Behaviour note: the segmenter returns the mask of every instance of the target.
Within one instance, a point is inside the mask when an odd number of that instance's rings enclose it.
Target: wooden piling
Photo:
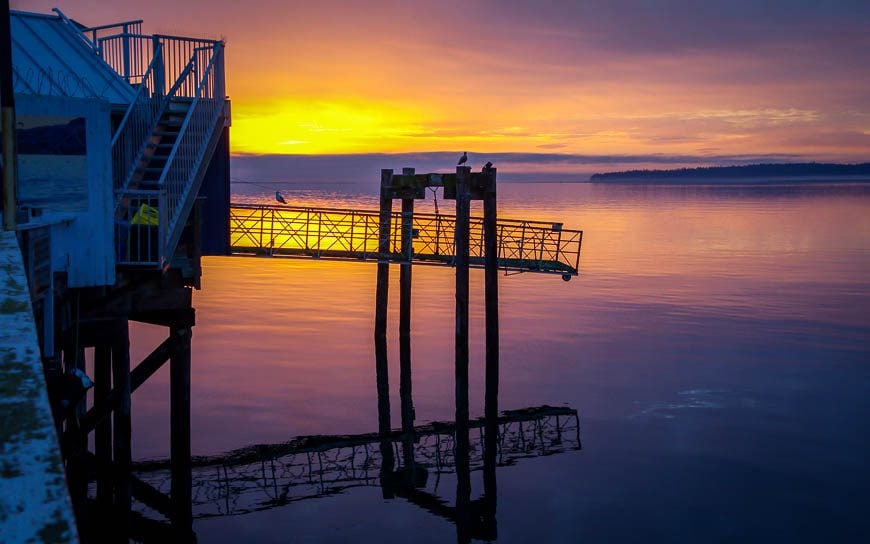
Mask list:
[[[497,208],[496,171],[493,167],[484,171],[486,176],[483,201],[484,213],[484,249],[485,271],[485,310],[486,356],[485,383],[485,414],[486,418],[495,420],[498,416],[499,356],[498,279],[498,253],[499,249],[497,229]]]
[[[392,169],[382,169],[381,174],[379,232],[378,249],[379,257],[378,261],[376,299],[375,336],[386,336],[388,295],[389,285],[389,263],[385,255],[390,252],[390,244],[392,209],[392,200],[387,193],[387,189],[392,181]]]
[[[116,535],[119,541],[126,542],[130,535],[131,512],[131,493],[130,474],[132,458],[131,449],[131,384],[129,342],[129,327],[127,319],[120,319],[117,324],[114,342],[112,346],[112,375],[113,389],[117,392],[119,401],[113,413],[113,445],[115,501],[115,514],[113,520],[116,527]]]
[[[483,514],[490,532],[488,536],[494,540],[497,538],[496,515],[497,494],[496,471],[498,432],[499,356],[498,281],[498,249],[496,168],[484,169],[485,183],[483,194],[484,220],[485,308],[486,349],[485,386],[485,412],[484,469],[483,473],[484,487]]]
[[[8,2],[4,2],[0,12],[0,58],[0,134],[2,153],[2,201],[3,229],[8,230],[17,230],[17,164],[16,133],[17,125],[15,113],[15,101],[13,71],[9,6]]]
[[[402,424],[403,430],[406,434],[413,432],[414,420],[412,393],[410,332],[411,328],[411,297],[413,246],[413,220],[414,198],[402,198],[402,205],[401,246],[403,258],[400,264],[400,317],[399,321],[400,341],[400,391]],[[403,175],[406,180],[413,179],[415,168],[403,168]]]
[[[111,420],[106,418],[95,426],[95,439],[94,439],[97,475],[96,479],[97,489],[97,501],[103,511],[108,511],[112,503],[112,476],[111,472],[112,456],[112,437]],[[94,406],[107,401],[111,390],[111,365],[112,345],[103,343],[94,347]]]
[[[191,500],[192,474],[190,436],[191,425],[190,420],[191,327],[187,326],[173,326],[170,333],[177,343],[170,360],[170,429],[172,525],[180,535],[192,532],[192,507]]]
[[[469,346],[468,339],[469,313],[469,237],[470,215],[470,167],[457,167],[456,196],[455,251],[456,280],[455,293],[456,302],[455,321],[455,410],[456,432],[456,462],[458,483],[457,506],[470,494],[470,477],[468,473],[469,459],[469,447],[468,424],[469,417],[468,394],[468,385]]]

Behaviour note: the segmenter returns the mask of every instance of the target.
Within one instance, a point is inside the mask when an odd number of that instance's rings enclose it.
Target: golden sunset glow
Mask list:
[[[870,37],[858,21],[866,21],[867,8],[854,3],[812,6],[764,5],[749,1],[677,4],[588,2],[495,2],[352,3],[327,1],[291,5],[275,0],[241,3],[159,1],[92,5],[83,1],[67,1],[62,9],[92,24],[143,17],[146,31],[226,39],[227,88],[233,104],[232,152],[239,154],[352,154],[457,151],[501,153],[631,156],[683,156],[709,160],[772,157],[784,160],[866,161],[870,144],[870,57],[855,53],[870,48]],[[53,2],[13,2],[13,8],[49,10]]]

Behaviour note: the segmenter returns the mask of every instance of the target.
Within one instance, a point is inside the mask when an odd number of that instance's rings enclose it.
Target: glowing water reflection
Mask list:
[[[864,185],[814,186],[693,187],[503,184],[499,190],[499,216],[559,222],[585,231],[581,277],[566,284],[553,277],[524,275],[501,277],[501,408],[568,404],[583,414],[584,451],[526,462],[499,475],[499,539],[505,542],[650,539],[695,541],[860,540],[870,534],[866,493],[870,480],[864,456],[870,438],[870,364],[870,188]],[[366,433],[378,427],[372,340],[376,267],[372,264],[255,257],[206,258],[202,291],[195,293],[197,320],[193,342],[193,453],[215,454],[256,443],[273,443],[297,435]],[[318,502],[198,524],[199,541],[373,540],[443,542],[456,538],[450,525],[421,511],[395,505],[368,491],[353,491]],[[412,314],[414,402],[418,422],[453,419],[453,269],[416,267],[414,274]],[[134,454],[141,458],[168,454],[167,376],[160,373],[134,395]],[[483,413],[483,273],[471,271],[471,416]],[[286,195],[293,204],[376,209],[375,195],[309,193]],[[393,270],[389,321],[392,406],[398,406],[398,270]],[[135,327],[134,358],[142,358],[163,332]],[[247,201],[267,203],[272,195],[265,192]],[[431,213],[430,200],[416,208]]]

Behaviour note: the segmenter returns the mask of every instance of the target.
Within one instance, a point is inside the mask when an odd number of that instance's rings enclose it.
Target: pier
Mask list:
[[[302,440],[290,449],[272,448],[269,463],[295,464],[299,456],[343,455],[350,445],[352,478],[336,486],[370,485],[375,465],[385,497],[403,497],[457,524],[458,541],[493,536],[496,505],[496,467],[526,456],[567,450],[563,417],[580,424],[573,410],[552,408],[507,412],[499,411],[498,272],[554,274],[567,281],[579,274],[583,232],[555,223],[496,218],[497,170],[488,166],[478,173],[462,165],[453,173],[380,172],[378,211],[235,204],[230,203],[229,148],[230,109],[225,90],[223,41],[142,33],[140,20],[88,27],[55,10],[54,16],[13,11],[9,35],[14,63],[4,67],[4,97],[3,254],[19,268],[7,278],[10,327],[4,339],[3,385],[26,383],[26,400],[10,394],[3,402],[4,411],[22,410],[38,430],[4,432],[4,484],[22,487],[19,506],[33,525],[50,522],[59,542],[74,539],[73,516],[81,541],[161,539],[193,543],[194,508],[212,509],[192,493],[212,494],[205,474],[223,466],[223,485],[231,485],[225,459],[204,464],[191,457],[191,350],[196,316],[191,293],[200,286],[203,255],[301,257],[377,263],[373,322],[378,431],[369,435]],[[455,270],[455,419],[447,424],[417,425],[412,393],[411,290],[413,264],[449,266]],[[159,482],[135,463],[131,447],[133,393],[165,365],[169,364],[170,459],[161,465]],[[486,400],[483,419],[469,420],[469,268],[485,269]],[[400,266],[399,311],[401,431],[391,428],[386,333],[390,265]],[[165,336],[142,361],[130,360],[130,321],[163,327]],[[437,476],[449,469],[457,475],[455,506],[422,490],[429,472]],[[454,215],[415,213],[414,204],[434,188],[456,203]],[[471,470],[483,470],[484,497],[471,500]],[[57,143],[66,144],[54,178],[33,167],[57,160]],[[309,469],[305,478],[326,484],[329,471]],[[22,518],[0,520],[0,541]],[[371,467],[356,473],[356,453],[366,456]],[[24,452],[42,453],[39,466],[29,465]],[[291,478],[279,482],[289,491],[299,483]],[[482,214],[472,215],[472,202],[482,202]],[[159,519],[144,514],[141,505],[160,514]],[[53,502],[48,515],[44,507],[45,492]],[[29,485],[17,477],[26,466]],[[393,200],[401,200],[401,211],[392,211]],[[471,429],[484,431],[472,440]],[[78,389],[64,386],[78,379]]]

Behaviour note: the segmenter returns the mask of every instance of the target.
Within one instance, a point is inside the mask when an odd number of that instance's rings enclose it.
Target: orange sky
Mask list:
[[[233,152],[309,154],[472,150],[478,152],[718,156],[779,155],[796,159],[856,161],[870,160],[870,36],[870,1],[847,1],[819,3],[733,1],[723,2],[655,2],[600,1],[354,2],[317,1],[297,4],[275,0],[240,2],[155,0],[145,3],[76,0],[58,3],[68,16],[91,25],[132,18],[145,18],[144,31],[226,38],[228,91],[233,101]],[[57,1],[12,1],[12,8],[47,12]]]

